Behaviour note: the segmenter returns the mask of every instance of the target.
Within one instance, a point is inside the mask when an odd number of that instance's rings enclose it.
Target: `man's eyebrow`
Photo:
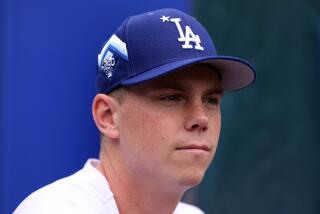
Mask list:
[[[209,89],[207,90],[207,94],[217,94],[222,96],[224,92],[222,88],[220,87],[214,87],[216,88]]]

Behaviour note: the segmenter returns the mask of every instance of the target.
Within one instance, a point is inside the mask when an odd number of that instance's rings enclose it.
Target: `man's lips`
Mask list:
[[[209,147],[206,145],[187,145],[185,146],[177,147],[176,150],[199,150],[208,151],[206,152],[210,151]]]

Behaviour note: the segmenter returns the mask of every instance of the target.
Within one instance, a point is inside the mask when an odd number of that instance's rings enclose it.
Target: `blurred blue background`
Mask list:
[[[191,1],[183,0],[171,1],[167,0],[157,1],[138,0],[134,1],[79,1],[1,0],[0,5],[0,114],[0,155],[1,159],[0,194],[0,213],[11,213],[20,202],[33,191],[55,180],[71,174],[82,167],[88,157],[98,157],[99,139],[91,115],[91,103],[95,93],[95,74],[97,54],[103,44],[127,16],[134,14],[165,7],[173,7],[195,15],[205,26],[213,38],[219,53],[238,56],[248,59],[257,67],[258,73],[257,82],[249,89],[225,95],[223,103],[223,124],[219,148],[214,162],[200,186],[188,192],[183,200],[199,205],[206,213],[285,214],[315,214],[320,213],[320,169],[319,142],[320,102],[319,98],[320,26],[320,3],[314,0],[252,1],[213,0]]]
[[[88,157],[98,157],[99,138],[91,116],[91,103],[95,93],[95,78],[97,55],[104,43],[127,16],[164,7],[172,7],[191,12],[191,3],[183,0],[173,1],[149,1],[145,0],[131,1],[73,1],[66,1],[58,0],[54,1],[32,0],[28,1],[12,0],[1,1],[1,36],[1,44],[4,48],[1,72],[1,134],[0,138],[1,146],[1,192],[0,213],[11,213],[16,206],[29,194],[40,187],[76,171],[82,167]]]

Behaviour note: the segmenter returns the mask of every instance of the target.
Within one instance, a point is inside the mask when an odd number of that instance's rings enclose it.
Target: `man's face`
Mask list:
[[[173,73],[166,76],[127,88],[125,97],[122,103],[119,107],[118,120],[120,137],[119,148],[119,161],[123,161],[129,170],[146,181],[152,181],[160,185],[162,184],[174,186],[180,188],[189,188],[199,183],[212,160],[217,146],[220,130],[221,122],[220,103],[222,94],[218,75],[213,69],[205,65],[196,65]]]

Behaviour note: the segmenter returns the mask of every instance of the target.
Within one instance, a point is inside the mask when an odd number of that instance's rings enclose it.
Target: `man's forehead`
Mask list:
[[[222,94],[222,88],[220,82],[220,78],[217,71],[210,67],[205,65],[196,65],[176,71],[161,77],[138,84],[138,88],[142,88],[157,91],[155,90],[169,89],[186,92],[190,92],[200,88],[205,91],[207,91],[211,93],[215,93]]]

